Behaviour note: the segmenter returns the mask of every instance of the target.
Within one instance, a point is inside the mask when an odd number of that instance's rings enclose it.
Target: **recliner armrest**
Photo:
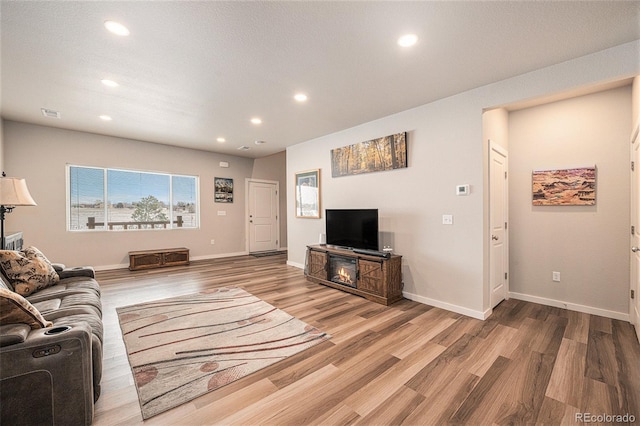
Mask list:
[[[67,267],[63,264],[59,263],[53,263],[51,264],[55,271],[58,273],[65,269]]]
[[[28,324],[20,323],[14,324],[8,324],[0,326],[0,347],[8,346],[24,342],[29,334],[31,328]]]
[[[93,267],[89,266],[83,266],[81,267],[65,268],[57,273],[61,279],[72,277],[84,277],[95,278],[95,271]]]
[[[31,330],[24,342],[0,348],[0,417],[3,423],[10,424],[47,424],[90,425],[93,419],[94,399],[92,364],[92,333],[88,324],[81,321],[67,327],[56,327]]]

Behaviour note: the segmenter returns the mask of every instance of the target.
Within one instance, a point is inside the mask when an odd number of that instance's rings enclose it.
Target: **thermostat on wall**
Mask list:
[[[456,186],[456,195],[460,196],[464,196],[469,195],[470,191],[470,188],[468,184],[466,185],[460,185]]]

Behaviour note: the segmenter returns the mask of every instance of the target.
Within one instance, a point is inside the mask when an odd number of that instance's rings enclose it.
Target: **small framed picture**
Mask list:
[[[296,217],[303,218],[320,218],[320,169],[312,170],[295,173],[296,208]]]
[[[214,177],[214,192],[215,190],[214,198],[215,202],[220,203],[233,203],[233,179],[229,178],[224,178]]]

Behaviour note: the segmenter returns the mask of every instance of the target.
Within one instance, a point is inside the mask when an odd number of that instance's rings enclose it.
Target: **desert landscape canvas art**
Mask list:
[[[553,170],[533,171],[532,176],[533,202],[533,206],[588,206],[595,205],[596,201],[596,166],[589,167]]]

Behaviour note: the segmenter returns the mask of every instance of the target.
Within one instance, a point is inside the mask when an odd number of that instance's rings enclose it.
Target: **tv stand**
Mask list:
[[[358,295],[375,302],[386,305],[390,305],[403,298],[402,293],[403,288],[401,267],[402,263],[402,257],[398,255],[383,256],[363,253],[326,245],[312,245],[307,247],[305,274],[307,280]],[[341,278],[344,273],[348,278]],[[339,268],[339,272],[333,270]]]

